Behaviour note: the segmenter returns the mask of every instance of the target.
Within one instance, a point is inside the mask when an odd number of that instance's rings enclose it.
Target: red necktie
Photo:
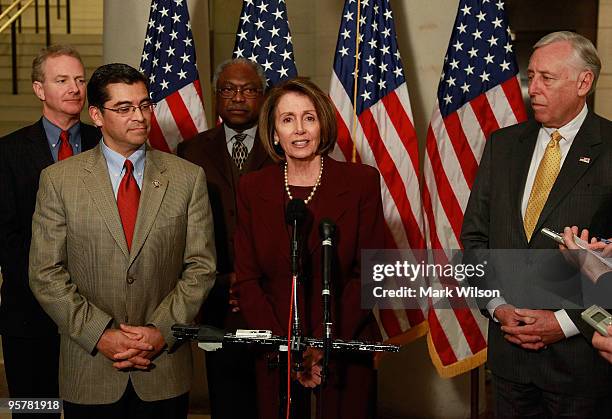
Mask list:
[[[68,131],[61,131],[60,138],[60,145],[58,155],[58,161],[60,161],[72,156],[73,156],[73,152],[71,144],[69,142],[69,137],[70,135]]]
[[[133,174],[133,163],[129,160],[126,159],[124,164],[125,172],[118,189],[117,200],[117,204],[127,244],[129,250],[131,247],[138,209],[140,194],[140,190]]]

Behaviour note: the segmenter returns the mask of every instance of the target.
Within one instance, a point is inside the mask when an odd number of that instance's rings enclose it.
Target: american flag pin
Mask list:
[[[588,157],[582,157],[579,159],[579,163],[580,162],[588,164],[590,163],[590,158]]]
[[[152,182],[154,187],[157,188],[159,188],[161,184],[160,181],[156,180],[155,180]]]

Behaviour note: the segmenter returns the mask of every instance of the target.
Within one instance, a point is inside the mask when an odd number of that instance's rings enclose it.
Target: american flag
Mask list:
[[[428,247],[435,249],[461,249],[459,238],[465,209],[487,137],[495,130],[525,120],[526,116],[517,75],[518,69],[502,0],[461,0],[446,55],[437,94],[437,100],[428,130],[424,166],[423,204],[428,226]],[[430,332],[428,341],[434,364],[442,376],[454,376],[480,365],[486,360],[486,321],[476,309],[431,309],[428,316]]]
[[[330,96],[336,107],[338,120],[338,143],[333,155],[337,159],[359,161],[377,168],[381,174],[381,187],[388,236],[397,248],[425,249],[425,241],[418,176],[418,147],[409,98],[395,32],[393,16],[389,0],[347,0],[344,7],[337,44],[330,90]],[[426,308],[407,310],[398,307],[394,310],[381,310],[376,313],[384,339],[391,338],[397,343],[426,333],[425,317]]]
[[[202,101],[202,94],[196,62],[196,56],[186,0],[154,0],[151,4],[150,13],[140,65],[140,71],[144,73],[149,80],[150,97],[157,105],[152,120],[149,141],[152,147],[164,151],[173,152],[181,141],[188,139],[207,129],[207,124]]]
[[[297,76],[297,71],[294,60],[292,39],[289,27],[285,0],[244,0],[233,54],[233,58],[246,58],[261,65],[264,69],[269,87],[283,80]]]

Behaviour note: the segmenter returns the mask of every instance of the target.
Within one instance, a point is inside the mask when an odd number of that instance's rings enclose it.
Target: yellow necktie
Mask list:
[[[541,212],[548,198],[550,192],[560,170],[561,154],[559,143],[563,137],[556,129],[551,135],[543,157],[539,165],[530,195],[524,217],[524,228],[528,241],[530,241]]]

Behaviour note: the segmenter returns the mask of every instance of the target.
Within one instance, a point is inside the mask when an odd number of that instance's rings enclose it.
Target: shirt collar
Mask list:
[[[233,137],[237,134],[241,133],[246,134],[249,139],[254,139],[257,131],[257,125],[254,126],[241,132],[236,131],[229,127],[225,124],[223,124],[225,133],[226,142],[229,143],[233,141]]]
[[[542,129],[545,131],[549,138],[554,131],[558,131],[562,135],[563,139],[567,140],[568,142],[572,142],[582,125],[587,116],[588,112],[588,108],[586,104],[585,104],[580,112],[573,119],[563,126],[559,128],[550,128],[542,126]]]
[[[103,154],[107,162],[110,173],[122,173],[126,158],[122,155],[111,149],[106,145],[102,139],[100,142]],[[142,173],[144,169],[145,159],[146,144],[143,144],[140,148],[130,155],[127,159],[133,163],[135,173]]]
[[[50,147],[56,147],[60,140],[60,136],[62,129],[57,126],[43,116],[42,121],[43,127]],[[74,124],[67,130],[70,134],[69,141],[72,145],[80,135],[80,122],[78,121]]]

